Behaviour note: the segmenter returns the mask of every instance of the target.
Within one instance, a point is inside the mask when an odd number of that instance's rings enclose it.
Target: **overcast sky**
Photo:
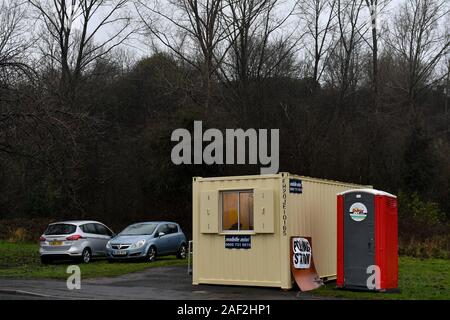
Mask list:
[[[128,51],[133,53],[136,58],[147,56],[152,54],[152,50],[148,45],[149,37],[134,35],[123,48]],[[409,0],[392,0],[388,6],[381,15],[379,21],[379,26],[385,25],[387,21],[392,21],[392,17],[398,10],[399,5]],[[107,25],[97,33],[95,40],[99,42],[106,39],[117,30],[117,27],[112,27],[112,25]],[[280,6],[277,15],[282,16],[290,12],[296,0],[279,0]],[[94,17],[92,26],[93,28],[100,22],[110,9],[110,7],[105,7],[102,9],[97,11]],[[286,24],[284,27],[283,34],[287,34],[288,29],[298,27],[298,16],[293,16]],[[159,4],[165,10],[170,14],[173,13],[171,7],[167,5],[167,0],[151,0],[153,1],[148,1],[149,5]],[[127,9],[137,24],[140,20],[132,1],[129,2]],[[364,6],[363,11],[363,19],[369,21],[368,9]],[[2,0],[8,2],[23,2],[23,0]],[[167,23],[165,27],[163,22],[161,22],[161,26],[167,28]],[[300,27],[297,34],[301,34],[302,32]],[[78,20],[74,25],[81,25]],[[161,49],[165,50],[164,46],[160,45]],[[47,0],[39,0],[44,2]],[[117,0],[110,0],[113,2]]]
[[[149,55],[151,54],[151,49],[147,44],[149,39],[138,35],[136,35],[128,41],[128,45],[124,47],[131,52],[133,52],[137,57]],[[296,0],[279,0],[280,5],[278,11],[279,17],[284,16],[290,12],[295,4]],[[395,9],[401,2],[407,0],[392,0],[388,7],[384,11],[381,17],[381,21],[384,20],[394,13],[395,13]],[[112,35],[116,29],[108,26],[99,31],[96,38],[99,41],[107,39],[111,33]],[[93,21],[93,26],[98,24],[108,12],[110,8],[106,7],[97,12]],[[140,20],[132,1],[131,0],[127,9],[130,13],[138,24]],[[284,26],[285,30],[289,28],[294,28],[298,21],[298,16],[293,16]],[[159,0],[155,1],[149,1],[149,4],[157,3],[170,14],[171,7],[166,6],[167,0]],[[369,19],[368,14],[368,10],[364,7],[363,11],[364,19]],[[301,28],[298,33],[302,33]],[[164,50],[163,46],[160,47]]]

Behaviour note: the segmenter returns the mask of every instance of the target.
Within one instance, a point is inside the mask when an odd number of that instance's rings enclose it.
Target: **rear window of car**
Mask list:
[[[47,235],[64,235],[74,233],[76,230],[76,226],[71,224],[53,224],[48,226],[44,234]]]

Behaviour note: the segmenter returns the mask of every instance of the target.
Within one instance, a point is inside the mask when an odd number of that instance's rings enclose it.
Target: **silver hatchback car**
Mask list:
[[[93,256],[106,256],[106,244],[114,235],[110,228],[99,222],[87,220],[79,220],[77,221],[66,221],[49,224],[43,235],[40,238],[40,249],[39,251],[42,263],[47,263],[57,259],[76,259],[88,264]]]

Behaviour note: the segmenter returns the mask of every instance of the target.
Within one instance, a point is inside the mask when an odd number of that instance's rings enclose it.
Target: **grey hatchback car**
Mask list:
[[[158,221],[154,222],[148,222],[136,223],[129,226],[108,242],[106,246],[107,248],[108,259],[111,261],[129,259],[141,259],[151,262],[155,260],[156,256],[172,255],[175,254],[180,259],[186,258],[187,254],[187,240],[179,224],[167,221]]]
[[[39,251],[42,263],[48,263],[57,259],[76,259],[88,264],[93,256],[106,256],[106,244],[114,235],[110,228],[103,224],[97,221],[83,220],[66,221],[49,224],[46,230],[40,238],[40,249]]]

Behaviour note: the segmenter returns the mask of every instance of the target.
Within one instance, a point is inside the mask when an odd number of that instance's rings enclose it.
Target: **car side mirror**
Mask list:
[[[163,232],[159,232],[158,235],[158,237],[161,237],[165,235],[165,233]]]

